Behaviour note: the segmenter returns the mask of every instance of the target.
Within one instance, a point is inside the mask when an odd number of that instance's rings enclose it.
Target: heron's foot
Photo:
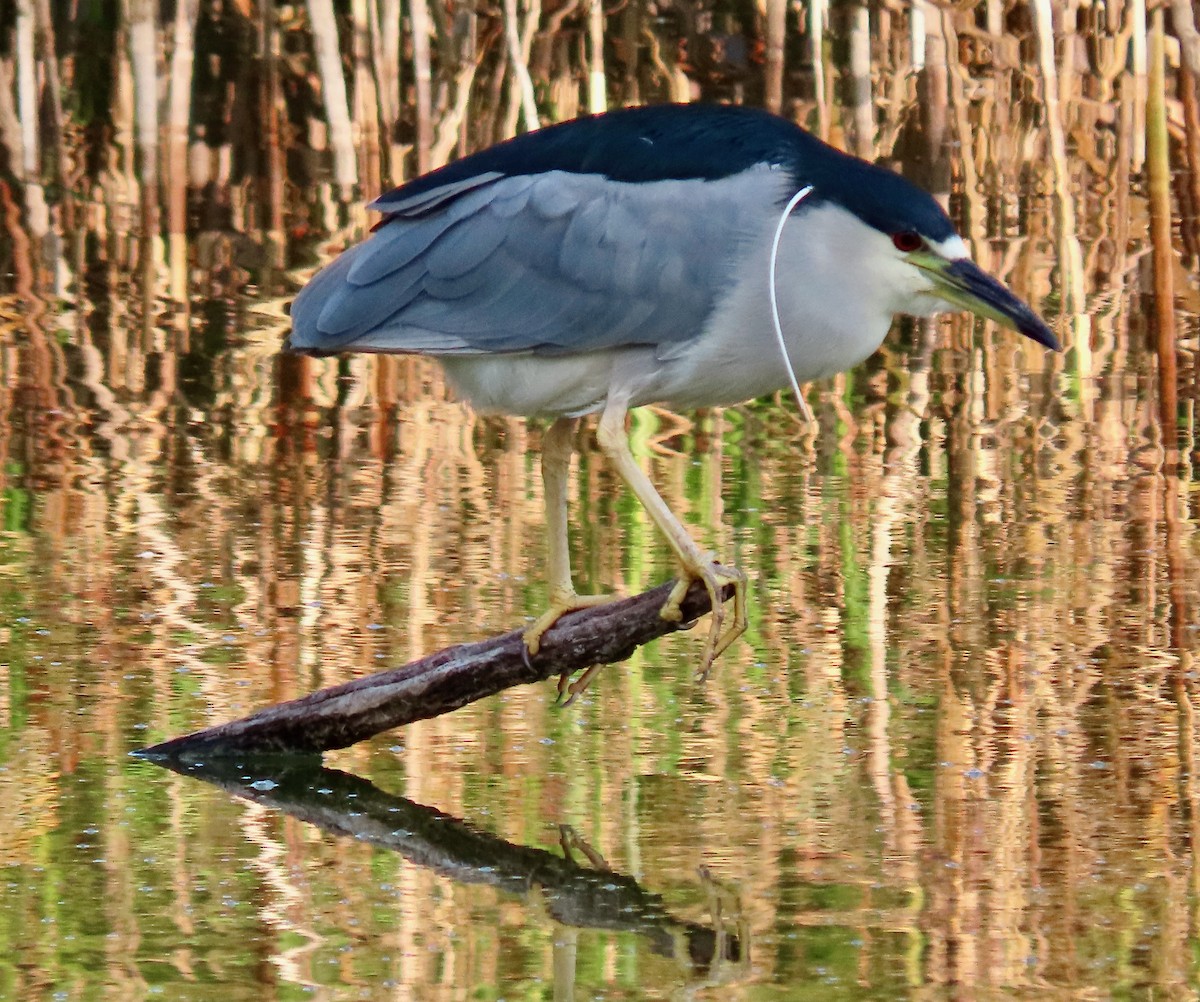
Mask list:
[[[549,608],[524,631],[523,638],[528,656],[533,657],[539,652],[543,635],[565,614],[572,611],[589,608],[617,600],[618,596],[607,594],[581,596],[572,590],[552,591]]]
[[[745,952],[742,945],[747,942],[750,929],[739,894],[735,889],[716,880],[707,867],[701,865],[697,871],[704,891],[712,927],[716,934],[716,940],[713,944],[710,958],[710,977],[717,968],[732,965],[735,969],[745,961]]]
[[[573,849],[578,849],[585,856],[593,868],[605,872],[614,872],[605,858],[577,833],[573,827],[560,823],[560,844],[565,858],[570,862],[574,862]]]
[[[713,663],[747,628],[746,575],[738,568],[719,565],[710,553],[704,561],[693,566],[682,565],[680,576],[660,611],[660,617],[670,622],[679,622],[682,618],[681,603],[693,581],[698,580],[704,584],[709,596],[712,610],[710,626],[698,674],[699,681],[706,680]],[[731,621],[726,625],[726,611],[722,593],[727,586],[733,587],[733,613]]]
[[[602,665],[597,664],[589,667],[574,681],[570,681],[571,677],[570,671],[564,671],[559,677],[557,703],[564,708],[569,707],[581,695],[588,689]]]

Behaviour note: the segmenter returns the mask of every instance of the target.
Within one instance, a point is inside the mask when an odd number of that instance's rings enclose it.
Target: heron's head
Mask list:
[[[847,212],[861,225],[842,232],[853,233],[855,265],[863,271],[863,280],[884,286],[891,295],[895,311],[924,316],[951,309],[966,310],[1017,331],[1048,348],[1060,350],[1059,341],[1040,317],[1008,288],[974,263],[949,218],[931,195],[895,173],[851,157],[838,156],[835,170],[813,181],[813,193],[807,201],[815,208],[821,204]]]

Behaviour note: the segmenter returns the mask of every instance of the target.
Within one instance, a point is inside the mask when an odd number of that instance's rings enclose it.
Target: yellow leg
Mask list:
[[[706,677],[714,661],[746,628],[746,577],[739,569],[717,565],[712,554],[703,553],[682,523],[678,520],[636,461],[630,451],[625,426],[627,409],[624,401],[610,400],[599,422],[598,441],[605,453],[672,547],[680,564],[680,577],[661,610],[663,619],[676,622],[683,616],[679,605],[693,580],[703,581],[711,601],[712,618],[699,673],[701,678]],[[721,592],[727,584],[734,587],[734,605],[732,622],[725,629],[725,610]]]
[[[565,612],[611,602],[615,597],[607,594],[582,596],[575,593],[571,573],[568,534],[568,476],[573,449],[573,438],[578,419],[564,417],[556,419],[543,437],[542,464],[547,522],[550,607],[528,627],[523,636],[529,656],[537,655],[543,635]]]

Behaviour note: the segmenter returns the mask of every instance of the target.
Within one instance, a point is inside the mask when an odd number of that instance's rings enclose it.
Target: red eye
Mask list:
[[[924,245],[924,241],[917,233],[909,231],[904,231],[892,235],[893,244],[897,249],[903,253],[910,253],[918,250]]]

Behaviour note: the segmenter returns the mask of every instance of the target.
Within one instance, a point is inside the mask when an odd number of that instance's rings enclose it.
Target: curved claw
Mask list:
[[[565,672],[559,677],[557,703],[564,709],[572,705],[580,695],[587,691],[602,665],[590,665],[574,682],[570,681],[570,672]]]
[[[682,619],[681,603],[694,579],[702,581],[709,595],[712,611],[709,631],[697,677],[700,682],[706,680],[714,661],[747,629],[746,576],[739,568],[722,566],[709,556],[705,563],[682,567],[680,576],[660,611],[660,616],[670,622],[678,622]],[[723,629],[726,615],[723,593],[725,586],[733,586],[733,617],[727,628]]]

